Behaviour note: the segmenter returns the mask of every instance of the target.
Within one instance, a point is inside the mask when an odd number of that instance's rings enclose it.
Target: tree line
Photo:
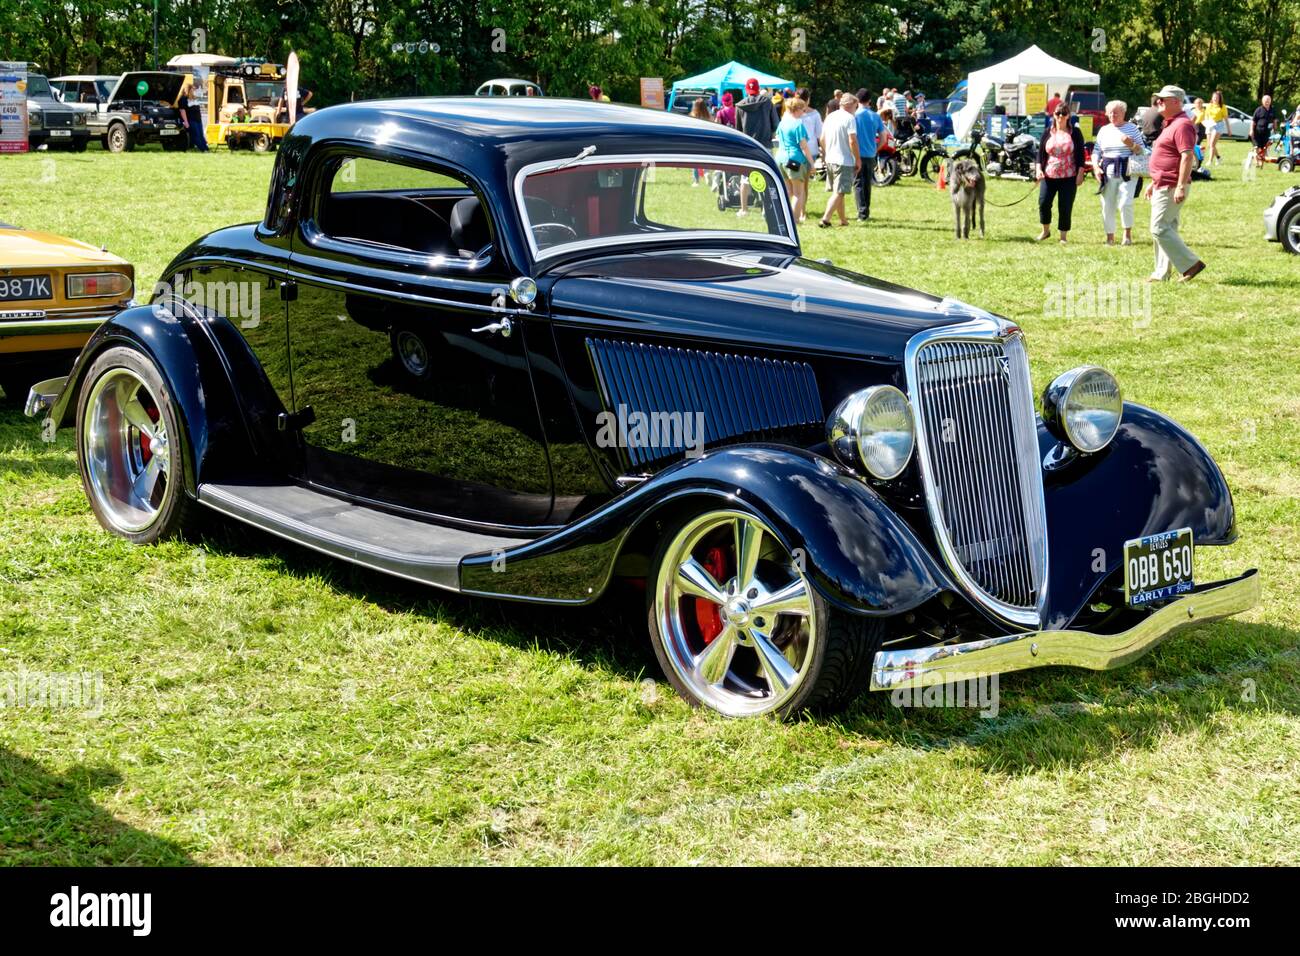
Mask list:
[[[819,101],[837,88],[895,86],[941,96],[970,71],[1014,54],[1034,42],[1053,55],[1101,74],[1103,91],[1135,104],[1168,81],[1203,95],[1222,88],[1229,102],[1244,108],[1265,91],[1290,108],[1300,95],[1300,0],[1167,0],[1151,6],[1108,0],[1063,5],[1059,0],[734,0],[454,0],[157,0],[159,62],[200,46],[208,52],[283,61],[295,49],[319,105],[377,96],[465,94],[489,77],[512,76],[536,80],[551,95],[585,96],[589,85],[599,85],[616,101],[637,102],[642,75],[675,80],[735,59],[811,86]],[[11,0],[0,8],[0,59],[36,61],[48,74],[109,73],[153,67],[153,0]]]

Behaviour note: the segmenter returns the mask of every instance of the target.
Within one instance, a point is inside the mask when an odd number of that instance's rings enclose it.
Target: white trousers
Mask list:
[[[1109,176],[1101,194],[1101,205],[1104,230],[1107,235],[1113,235],[1116,231],[1116,221],[1118,212],[1124,229],[1132,229],[1134,222],[1134,201],[1138,180],[1136,176],[1131,175],[1127,182],[1116,176]]]
[[[1151,277],[1157,280],[1164,280],[1169,276],[1171,269],[1180,274],[1185,272],[1199,260],[1198,256],[1190,250],[1179,235],[1181,213],[1190,198],[1190,185],[1185,200],[1181,204],[1174,201],[1174,187],[1158,187],[1153,190],[1151,202],[1151,221],[1150,230],[1155,242],[1155,269]]]

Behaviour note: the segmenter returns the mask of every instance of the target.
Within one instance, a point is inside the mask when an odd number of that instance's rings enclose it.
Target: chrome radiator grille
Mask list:
[[[932,520],[947,564],[978,600],[1004,617],[1026,623],[1036,622],[1047,575],[1047,547],[1043,491],[1033,401],[1026,354],[1019,333],[1005,339],[995,336],[948,339],[937,337],[926,341],[912,353],[910,373],[918,419],[918,445]]]

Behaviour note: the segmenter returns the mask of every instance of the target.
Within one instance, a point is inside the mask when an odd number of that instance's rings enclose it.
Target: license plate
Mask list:
[[[166,136],[169,135],[177,135],[179,132],[179,130],[172,128],[165,128],[160,131],[160,135]]]
[[[49,132],[52,137],[71,137],[71,131],[63,129],[56,129]]]
[[[1190,527],[1127,541],[1124,546],[1125,576],[1125,593],[1128,604],[1136,607],[1171,598],[1191,591],[1194,587],[1193,570],[1193,536]]]
[[[36,276],[0,277],[0,301],[18,301],[48,299],[52,298],[52,287],[50,275],[34,275]]]

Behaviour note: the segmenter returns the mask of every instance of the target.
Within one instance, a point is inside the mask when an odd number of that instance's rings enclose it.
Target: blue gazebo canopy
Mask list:
[[[672,83],[669,109],[679,90],[712,90],[720,97],[725,89],[743,88],[748,79],[755,78],[764,88],[790,90],[794,89],[794,82],[753,68],[733,60],[706,72]]]

